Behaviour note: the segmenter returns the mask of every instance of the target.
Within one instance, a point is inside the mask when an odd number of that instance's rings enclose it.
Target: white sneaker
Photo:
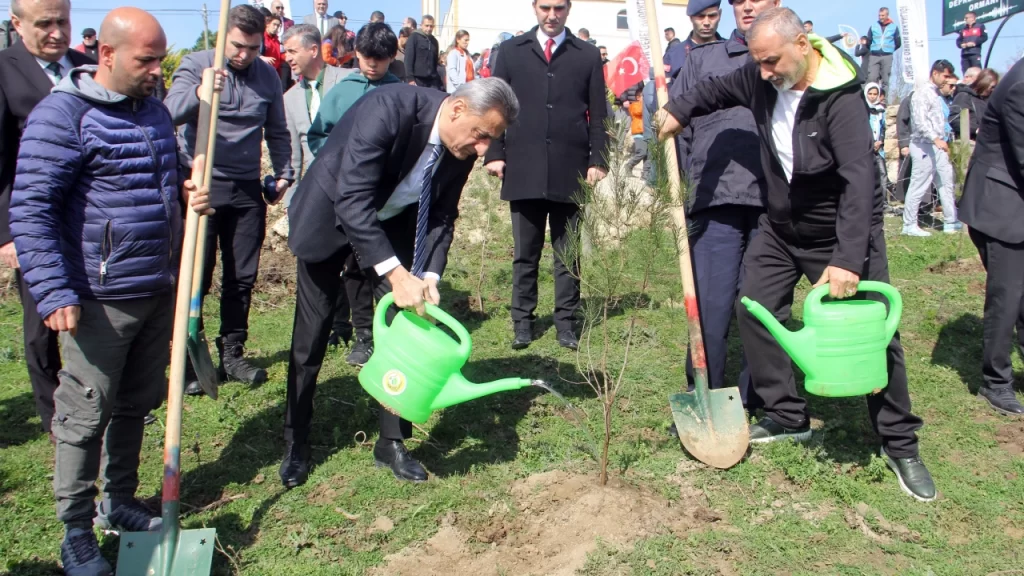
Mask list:
[[[961,232],[963,228],[963,224],[959,221],[952,224],[944,224],[943,231],[946,234],[957,234]]]
[[[927,231],[923,230],[919,227],[915,226],[916,227],[903,227],[901,234],[906,236],[919,237],[930,237],[931,233]]]

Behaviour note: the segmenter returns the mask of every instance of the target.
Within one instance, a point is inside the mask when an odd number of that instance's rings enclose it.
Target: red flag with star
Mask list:
[[[630,88],[649,78],[650,67],[639,42],[634,41],[604,66],[604,70],[606,85],[616,96],[620,96]]]

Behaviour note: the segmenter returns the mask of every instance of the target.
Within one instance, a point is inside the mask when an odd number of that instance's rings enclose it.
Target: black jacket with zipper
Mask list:
[[[873,144],[868,119],[868,110],[862,94],[863,74],[855,65],[852,80],[831,90],[807,89],[799,105],[793,137],[794,160],[792,181],[788,182],[772,141],[772,116],[778,94],[774,86],[761,78],[759,66],[752,62],[730,74],[705,80],[683,95],[670,101],[666,108],[683,126],[690,124],[692,118],[707,115],[721,109],[742,106],[752,110],[761,142],[761,159],[767,178],[768,218],[774,230],[789,243],[804,247],[836,244],[830,264],[859,274],[863,270],[872,227],[882,225],[882,193],[873,158]],[[843,58],[852,63],[850,56],[840,52]]]

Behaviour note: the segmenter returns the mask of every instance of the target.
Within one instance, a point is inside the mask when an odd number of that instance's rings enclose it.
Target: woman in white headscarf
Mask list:
[[[869,111],[869,120],[874,144],[875,162],[880,175],[880,180],[887,191],[889,184],[885,159],[884,145],[886,129],[886,108],[881,102],[881,89],[879,84],[871,82],[865,85],[864,92]]]

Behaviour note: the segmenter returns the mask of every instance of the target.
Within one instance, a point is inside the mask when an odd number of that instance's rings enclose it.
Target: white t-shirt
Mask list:
[[[788,181],[792,180],[794,157],[793,145],[796,113],[803,95],[805,91],[789,90],[780,91],[778,91],[778,98],[773,111],[772,124],[772,134],[778,158],[783,167]]]

